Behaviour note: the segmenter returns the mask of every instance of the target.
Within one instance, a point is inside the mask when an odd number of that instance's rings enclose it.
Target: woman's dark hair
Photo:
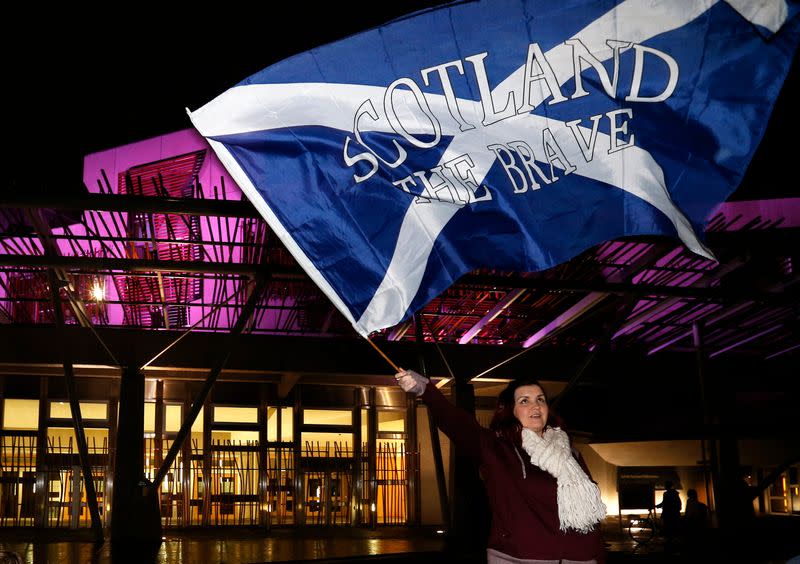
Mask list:
[[[507,386],[498,396],[498,403],[489,428],[494,431],[500,436],[504,437],[516,445],[521,445],[521,434],[522,426],[518,419],[514,416],[514,395],[516,390],[523,386],[535,385],[540,387],[544,393],[544,388],[537,379],[530,377],[520,377],[510,382]],[[554,413],[550,411],[546,425],[550,426],[555,419]]]

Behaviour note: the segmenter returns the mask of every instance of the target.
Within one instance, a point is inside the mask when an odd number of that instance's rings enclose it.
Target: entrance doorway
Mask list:
[[[328,470],[320,471],[304,471],[303,478],[305,497],[305,517],[307,525],[351,525],[352,491],[352,471]]]

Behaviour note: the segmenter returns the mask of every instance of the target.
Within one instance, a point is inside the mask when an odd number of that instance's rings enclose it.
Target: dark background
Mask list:
[[[191,126],[184,108],[196,109],[242,79],[279,60],[441,2],[407,1],[375,3],[358,8],[349,4],[265,3],[258,9],[225,1],[214,11],[186,6],[184,13],[164,12],[164,6],[131,5],[128,10],[57,8],[20,7],[18,16],[5,18],[0,40],[3,56],[4,112],[0,124],[5,142],[5,176],[2,189],[63,194],[82,191],[82,158],[86,154]],[[754,199],[796,196],[800,190],[787,171],[796,158],[797,111],[791,101],[800,99],[798,57],[778,101],[765,137],[740,188],[730,199]]]

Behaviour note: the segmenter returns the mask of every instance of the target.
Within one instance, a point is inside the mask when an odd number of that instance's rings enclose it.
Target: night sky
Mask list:
[[[0,39],[4,62],[4,107],[3,126],[6,150],[3,191],[14,189],[29,192],[65,193],[81,191],[82,156],[86,154],[191,126],[183,108],[196,109],[240,80],[284,58],[364,30],[438,2],[406,1],[365,8],[346,7],[346,3],[315,4],[301,3],[263,3],[264,8],[234,9],[224,2],[215,13],[188,10],[181,14],[163,12],[132,4],[130,13],[108,13],[108,9],[80,12],[73,7],[50,9],[44,21],[35,6],[22,9],[29,14],[8,22]],[[796,159],[794,147],[799,114],[788,101],[800,99],[797,76],[800,72],[796,60],[763,142],[740,189],[732,199],[766,198],[800,194],[796,181],[786,182],[785,168]]]
[[[225,11],[233,6],[223,3],[220,10],[212,13],[194,8],[180,14],[149,9],[140,4],[131,5],[132,13],[108,13],[108,9],[80,12],[74,8],[56,8],[42,21],[35,7],[21,8],[28,16],[7,23],[0,37],[3,55],[4,125],[7,156],[3,185],[51,193],[81,190],[82,159],[85,154],[192,126],[183,108],[198,108],[249,75],[290,56],[367,29],[438,2],[414,0],[357,9],[340,2],[312,6],[305,2],[263,3],[260,8],[238,6],[235,11]],[[87,23],[97,17],[105,23]]]

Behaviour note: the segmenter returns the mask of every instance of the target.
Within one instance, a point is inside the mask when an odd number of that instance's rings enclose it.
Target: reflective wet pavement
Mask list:
[[[15,551],[29,564],[51,563],[70,564],[84,563],[99,564],[127,562],[169,564],[195,564],[216,563],[234,564],[272,562],[338,561],[343,562],[386,560],[380,557],[392,557],[395,561],[440,559],[445,546],[444,539],[398,531],[396,538],[364,538],[349,531],[327,532],[320,536],[320,532],[308,531],[281,532],[274,536],[256,538],[233,533],[224,536],[217,531],[202,535],[206,537],[212,534],[217,538],[177,538],[170,535],[153,551],[144,546],[128,546],[118,550],[107,542],[97,546],[90,542],[46,542],[0,541],[0,548]],[[196,537],[195,532],[188,537]]]
[[[252,564],[270,562],[312,562],[316,564],[362,562],[429,562],[433,563],[454,562],[476,563],[485,561],[484,554],[458,552],[458,545],[429,529],[393,528],[374,531],[355,529],[307,529],[272,530],[267,537],[263,531],[234,529],[228,530],[196,530],[167,533],[163,542],[153,549],[140,545],[112,549],[109,542],[97,545],[87,541],[33,538],[30,531],[0,531],[0,549],[18,551],[26,564],[118,564],[122,563],[151,564]],[[657,539],[645,545],[636,545],[618,525],[615,520],[609,520],[604,527],[609,563],[736,562],[750,562],[758,564],[779,564],[800,553],[800,516],[763,522],[746,534],[724,539],[712,531],[705,542],[703,554],[690,555],[685,546],[679,543],[668,552],[662,539]]]

